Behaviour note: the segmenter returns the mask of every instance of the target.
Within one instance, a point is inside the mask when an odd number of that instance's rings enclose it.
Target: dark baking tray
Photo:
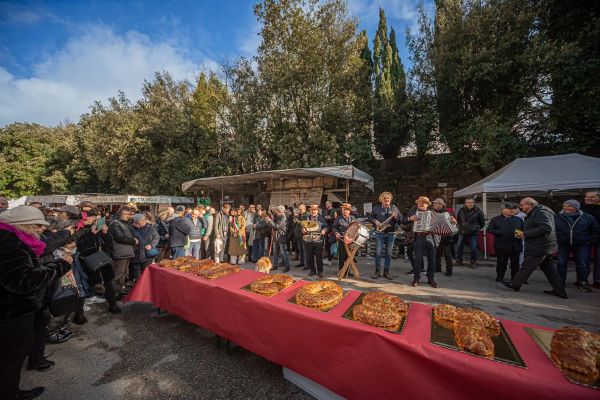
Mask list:
[[[290,287],[294,285],[297,281],[298,280],[293,280],[293,283],[290,285],[284,288],[278,292],[271,295],[264,294],[252,291],[251,288],[252,282],[245,286],[240,289],[259,295],[266,297],[273,297],[279,294]]]
[[[328,312],[340,304],[349,292],[351,290],[345,289],[343,289],[343,293],[342,298],[338,303],[328,308],[321,309],[312,307],[306,306],[302,304],[298,304],[296,301],[296,298],[297,290],[292,297],[287,300],[287,302],[298,305],[298,306],[322,312]]]
[[[528,334],[541,349],[548,357],[553,364],[562,372],[566,379],[575,384],[595,389],[600,389],[600,378],[596,380],[596,382],[592,384],[588,384],[579,382],[573,379],[563,372],[556,364],[552,359],[550,355],[551,351],[551,341],[553,336],[553,332],[526,327],[525,330]]]
[[[431,342],[432,344],[447,348],[477,357],[486,359],[522,368],[528,368],[513,344],[504,327],[500,321],[498,321],[500,328],[500,335],[492,338],[495,349],[495,356],[491,358],[482,356],[461,349],[457,346],[452,329],[444,327],[435,321],[434,315],[432,309],[431,318]]]
[[[402,318],[398,328],[393,330],[370,325],[364,323],[360,321],[358,321],[353,318],[352,311],[355,306],[362,303],[362,300],[366,293],[361,293],[357,299],[356,299],[342,316],[346,319],[369,326],[385,330],[389,332],[397,334],[401,334],[410,310],[411,303],[408,301],[408,308],[403,318]]]

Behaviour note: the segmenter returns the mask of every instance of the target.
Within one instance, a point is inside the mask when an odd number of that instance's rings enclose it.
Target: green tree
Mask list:
[[[375,77],[374,112],[374,139],[376,151],[385,158],[394,158],[398,156],[400,147],[408,143],[410,136],[407,117],[406,79],[397,48],[395,32],[392,28],[389,39],[387,32],[387,24],[384,10],[380,8],[379,22],[373,45],[373,57]]]

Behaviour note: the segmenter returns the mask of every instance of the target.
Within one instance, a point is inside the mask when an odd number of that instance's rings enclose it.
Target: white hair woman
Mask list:
[[[21,206],[6,211],[0,214],[0,355],[0,398],[5,399],[39,397],[45,388],[39,387],[26,391],[19,389],[22,365],[32,346],[35,315],[43,309],[46,289],[70,269],[70,254],[66,258],[42,265],[39,260],[46,246],[39,238],[48,223],[40,210],[30,206]]]

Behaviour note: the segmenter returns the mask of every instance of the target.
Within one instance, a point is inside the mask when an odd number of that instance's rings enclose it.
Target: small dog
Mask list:
[[[270,271],[272,267],[272,263],[268,257],[262,257],[257,261],[255,270],[259,272],[263,272],[264,273],[269,274]]]

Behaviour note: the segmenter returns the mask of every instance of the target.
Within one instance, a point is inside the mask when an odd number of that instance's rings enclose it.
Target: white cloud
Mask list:
[[[261,37],[259,34],[261,30],[261,25],[256,21],[252,26],[249,32],[246,33],[241,39],[238,47],[242,55],[249,58],[254,56],[257,54],[259,45],[261,44]]]
[[[349,0],[349,9],[350,13],[358,18],[362,25],[371,26],[377,24],[379,19],[379,8],[383,8],[385,12],[388,22],[388,29],[390,24],[390,20],[413,22],[417,19],[417,0]]]
[[[80,37],[72,37],[61,50],[51,55],[43,62],[34,67],[32,76],[24,78],[15,77],[0,66],[0,126],[15,122],[34,122],[46,125],[55,125],[65,120],[76,121],[94,101],[116,96],[119,90],[123,90],[129,99],[136,100],[141,96],[141,89],[144,79],[152,79],[156,71],[168,71],[177,79],[187,78],[193,81],[194,73],[203,68],[215,69],[219,64],[213,60],[205,58],[200,64],[194,63],[187,54],[174,43],[166,42],[153,43],[147,36],[133,31],[120,36],[105,26],[89,26]]]

